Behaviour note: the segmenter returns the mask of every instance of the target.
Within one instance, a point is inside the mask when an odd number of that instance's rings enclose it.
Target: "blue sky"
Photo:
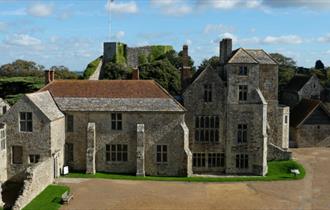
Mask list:
[[[0,0],[0,65],[11,62],[18,58],[36,61],[47,68],[53,65],[64,65],[75,71],[82,71],[89,62],[102,54],[102,46],[104,41],[120,41],[132,46],[140,46],[152,44],[162,44],[171,45],[179,51],[184,43],[189,45],[190,54],[197,65],[204,59],[218,54],[219,40],[224,37],[229,37],[233,39],[234,47],[255,48],[261,48],[269,52],[278,52],[295,59],[299,66],[312,67],[317,59],[321,59],[326,66],[330,66],[330,0],[182,0],[114,0],[113,2],[105,0],[94,0],[66,1],[62,0],[46,1],[36,1]],[[109,38],[109,12],[111,27],[111,38]]]

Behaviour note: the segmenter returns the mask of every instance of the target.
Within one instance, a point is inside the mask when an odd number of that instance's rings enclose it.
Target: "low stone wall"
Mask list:
[[[20,210],[26,206],[29,203],[41,192],[50,184],[53,183],[54,179],[54,174],[53,163],[54,165],[52,158],[49,158],[37,164],[27,168],[26,171],[26,179],[24,180],[24,184],[22,189],[21,194],[16,201],[12,209],[15,210]]]
[[[289,151],[281,148],[273,144],[269,143],[268,146],[268,150],[267,159],[268,161],[277,160],[288,160],[292,158],[292,152]]]

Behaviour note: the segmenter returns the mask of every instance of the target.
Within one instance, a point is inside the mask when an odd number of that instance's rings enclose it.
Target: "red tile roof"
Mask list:
[[[95,80],[97,81],[89,80],[55,80],[41,89],[40,91],[48,90],[54,97],[68,97],[91,98],[171,98],[171,96],[153,80]]]

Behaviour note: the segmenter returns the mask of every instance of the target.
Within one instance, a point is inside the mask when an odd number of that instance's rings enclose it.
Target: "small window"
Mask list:
[[[22,164],[23,162],[22,158],[23,154],[23,147],[21,146],[13,146],[12,149],[12,163],[15,164]]]
[[[107,144],[106,147],[106,161],[119,162],[127,162],[128,160],[128,145],[124,144]]]
[[[239,85],[239,101],[247,101],[248,87],[247,85]]]
[[[29,155],[29,162],[32,164],[38,163],[40,159],[40,155]]]
[[[193,153],[193,167],[205,167],[206,163],[205,153]]]
[[[247,124],[238,124],[237,135],[237,142],[238,144],[247,143],[247,131],[248,127]]]
[[[111,124],[112,130],[122,130],[122,114],[120,113],[112,113],[111,116]]]
[[[210,84],[205,84],[204,87],[204,102],[212,102],[212,85]]]
[[[240,66],[239,69],[239,75],[247,76],[248,74],[248,67],[246,66]]]
[[[285,115],[285,124],[288,124],[288,117],[289,116]]]
[[[31,132],[33,131],[32,120],[32,113],[30,112],[20,112],[20,131],[23,132]]]
[[[225,163],[225,155],[222,153],[209,153],[208,156],[208,166],[209,168],[218,167],[224,167]]]
[[[247,154],[240,154],[236,155],[236,168],[243,169],[247,169],[249,166],[248,167],[249,163],[248,156]]]
[[[156,152],[156,159],[157,163],[167,163],[167,158],[168,150],[167,145],[157,145]]]
[[[7,106],[3,106],[2,110],[3,108],[2,113],[3,114],[5,114],[7,111]]]
[[[73,132],[74,130],[74,116],[72,115],[66,115],[66,131],[69,132]]]
[[[65,146],[65,157],[66,163],[70,163],[74,161],[74,145],[71,143],[66,143]]]

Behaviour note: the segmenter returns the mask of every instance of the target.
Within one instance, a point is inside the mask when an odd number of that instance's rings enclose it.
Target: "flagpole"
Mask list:
[[[108,17],[108,38],[110,42],[111,40],[111,5],[114,0],[108,0],[109,2]]]

